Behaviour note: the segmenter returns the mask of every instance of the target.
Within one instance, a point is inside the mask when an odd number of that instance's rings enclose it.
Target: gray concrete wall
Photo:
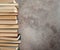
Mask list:
[[[21,50],[60,50],[60,0],[18,0],[19,6],[19,23],[20,29],[19,30],[21,34],[22,38],[21,41],[22,39]]]

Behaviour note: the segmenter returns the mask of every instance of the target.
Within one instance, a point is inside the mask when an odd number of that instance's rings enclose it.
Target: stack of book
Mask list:
[[[0,50],[18,50],[18,47],[21,42],[19,39],[20,39],[20,34],[18,32],[18,27],[19,29],[18,22],[18,18],[17,20],[18,12],[18,4],[14,1],[16,0],[0,0]]]

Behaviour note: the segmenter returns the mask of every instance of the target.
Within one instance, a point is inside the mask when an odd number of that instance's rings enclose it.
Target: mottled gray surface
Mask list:
[[[60,0],[19,0],[19,5],[20,3],[19,7],[20,7],[19,13],[20,11],[19,15],[20,13],[19,17],[20,29],[20,32],[22,37],[21,41],[22,39],[21,50],[60,50]]]

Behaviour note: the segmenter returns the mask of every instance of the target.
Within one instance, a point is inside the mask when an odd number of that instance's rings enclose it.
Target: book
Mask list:
[[[0,0],[0,3],[12,3],[14,1],[12,0]]]
[[[8,7],[13,6],[19,7],[18,6],[18,5],[15,0],[1,0],[0,2],[0,6],[10,6]]]
[[[20,44],[21,42],[21,40],[13,41],[4,40],[0,40],[0,43],[7,44]]]
[[[17,37],[18,35],[18,33],[0,33],[0,37]]]
[[[17,37],[0,37],[0,40],[4,40],[15,41],[19,40],[21,36],[20,35]]]
[[[0,29],[11,29],[9,28],[14,29],[18,29],[18,25],[0,25]]]
[[[10,15],[4,15],[6,16],[1,15],[0,17],[1,21],[3,19],[7,20],[8,18],[9,20],[13,19],[17,20],[17,16],[13,15],[9,16]]]
[[[0,34],[17,34],[17,32],[0,32]]]
[[[18,12],[16,7],[0,7],[0,12]]]
[[[14,33],[19,31],[17,30],[0,30],[0,33],[3,33],[8,32],[6,33],[11,32],[13,33],[14,31]]]
[[[0,47],[18,47],[18,44],[1,44],[0,42]]]
[[[0,20],[0,24],[18,24],[18,20]]]
[[[18,4],[16,3],[5,3],[7,4],[2,3],[1,2],[0,7],[3,6],[13,7],[17,6],[15,7],[18,7]]]
[[[18,47],[0,47],[0,50],[18,50]]]
[[[18,13],[14,12],[0,12],[0,15],[4,15],[2,16],[8,15],[12,16],[13,15],[18,15]]]

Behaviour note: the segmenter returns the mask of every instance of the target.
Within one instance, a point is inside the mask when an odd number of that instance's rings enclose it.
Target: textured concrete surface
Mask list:
[[[19,8],[19,21],[20,27],[19,32],[21,33],[22,39],[21,37],[22,42],[21,46],[21,50],[60,50],[60,0],[18,0],[20,10]]]

